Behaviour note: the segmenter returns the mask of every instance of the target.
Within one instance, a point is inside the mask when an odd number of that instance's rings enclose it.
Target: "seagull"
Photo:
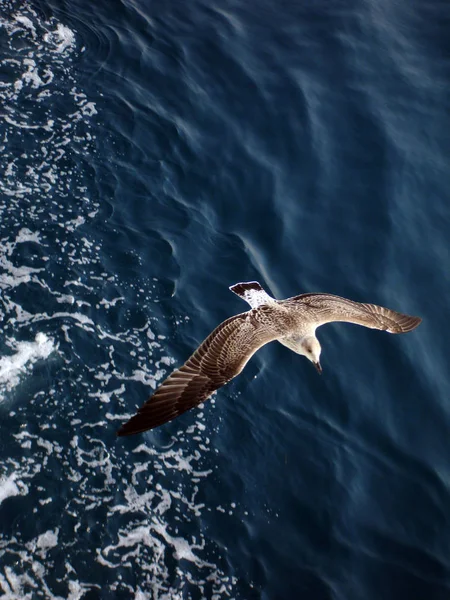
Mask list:
[[[315,334],[317,328],[329,322],[347,322],[396,334],[409,332],[420,324],[422,318],[410,316],[373,304],[360,303],[334,295],[323,293],[308,293],[282,300],[277,300],[269,295],[257,281],[233,284],[229,289],[247,302],[252,309],[231,317],[221,323],[201,344],[184,365],[177,369],[157,388],[155,392],[133,417],[123,424],[117,432],[117,436],[126,436],[143,432],[162,425],[208,399],[211,394],[239,374],[256,351],[267,343],[276,340],[296,353],[304,356],[312,362],[318,372],[323,373],[320,362],[321,346]]]

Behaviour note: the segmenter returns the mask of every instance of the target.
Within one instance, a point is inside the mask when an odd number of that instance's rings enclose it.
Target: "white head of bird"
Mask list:
[[[307,335],[301,336],[294,334],[279,340],[282,344],[295,352],[304,356],[316,367],[318,373],[322,373],[322,368],[320,365],[320,354],[322,351],[319,341],[315,335]]]
[[[322,369],[320,363],[321,346],[314,334],[301,337],[297,336],[291,336],[280,340],[283,345],[285,345],[295,352],[308,358],[314,365],[319,373],[322,373]]]
[[[322,369],[320,363],[321,346],[318,340],[315,336],[307,336],[302,339],[300,346],[301,350],[301,354],[307,357],[314,365],[319,373],[320,374],[322,373]]]

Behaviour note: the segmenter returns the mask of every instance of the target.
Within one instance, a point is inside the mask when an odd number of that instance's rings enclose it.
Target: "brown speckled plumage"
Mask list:
[[[124,436],[145,431],[166,423],[204,401],[215,391],[240,373],[253,354],[266,343],[276,340],[295,350],[299,340],[307,336],[314,336],[316,328],[326,323],[337,321],[348,322],[393,333],[404,333],[416,328],[422,319],[402,314],[376,305],[359,303],[329,294],[305,294],[279,301],[268,296],[257,282],[239,283],[229,288],[255,307],[250,310],[232,317],[220,324],[204,341],[182,367],[176,370],[161,384],[150,398],[129,421],[120,428],[117,435]]]
[[[374,329],[383,330],[396,334],[409,332],[418,326],[422,320],[418,317],[412,317],[377,305],[355,302],[341,297],[323,293],[309,293],[284,300],[279,303],[301,312],[305,320],[314,325],[314,329],[324,324],[332,322],[347,322]]]
[[[262,346],[287,332],[288,328],[274,318],[275,307],[272,314],[265,305],[230,318],[219,325],[206,339],[180,369],[175,370],[159,387],[153,395],[139,410],[137,414],[121,427],[117,435],[127,435],[141,432],[158,426],[174,418],[205,400],[216,390],[240,373],[251,356]]]

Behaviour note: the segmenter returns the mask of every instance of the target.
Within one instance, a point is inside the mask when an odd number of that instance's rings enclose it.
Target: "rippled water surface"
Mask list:
[[[439,1],[285,2],[104,0],[0,1],[0,598],[99,599],[431,600],[450,598],[450,397],[448,348],[449,242],[450,65],[449,4]],[[235,282],[255,279],[280,298],[309,291],[326,291],[420,315],[424,323],[414,332],[400,337],[343,324],[329,325],[318,332],[323,346],[321,378],[305,359],[275,343],[261,349],[239,377],[203,406],[152,432],[117,440],[116,431],[175,365],[180,365],[215,325],[246,306],[226,288]]]

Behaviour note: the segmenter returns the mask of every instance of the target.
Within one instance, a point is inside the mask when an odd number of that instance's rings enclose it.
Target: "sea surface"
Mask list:
[[[450,209],[450,5],[442,0],[316,0],[312,2],[221,0],[0,0],[0,599],[97,600],[448,600],[450,596],[450,385],[449,381]],[[276,343],[261,348],[241,374],[203,406],[158,429],[125,439],[115,433],[174,367],[181,364],[216,325],[247,307],[227,286],[256,279],[278,298],[319,291],[383,305],[424,318],[419,329],[397,337],[344,323],[320,328],[323,373],[320,377],[308,361]]]

